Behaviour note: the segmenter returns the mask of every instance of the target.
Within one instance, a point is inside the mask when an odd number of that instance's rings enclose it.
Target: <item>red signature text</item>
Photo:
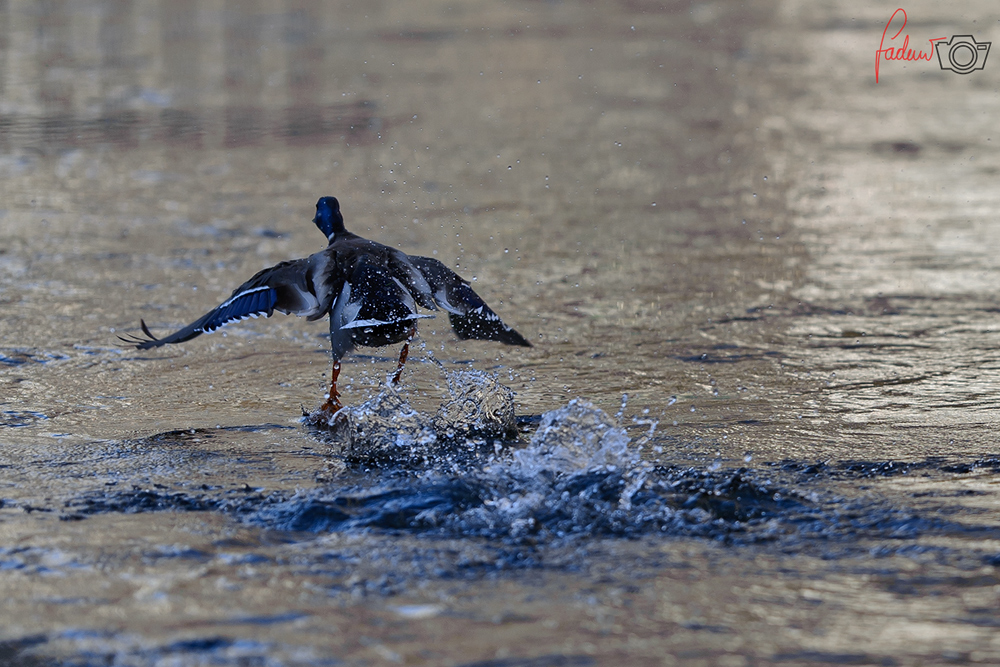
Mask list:
[[[881,58],[888,61],[895,60],[910,61],[931,60],[934,53],[934,42],[946,39],[945,37],[929,39],[930,45],[929,52],[925,54],[922,50],[916,52],[908,47],[909,35],[905,35],[901,46],[894,48],[891,44],[887,48],[884,44],[887,31],[898,13],[902,13],[903,21],[898,31],[890,38],[890,42],[896,39],[904,29],[907,21],[907,15],[904,9],[898,7],[892,15],[883,32],[879,50],[876,51],[875,73],[877,84],[879,80],[879,69]]]

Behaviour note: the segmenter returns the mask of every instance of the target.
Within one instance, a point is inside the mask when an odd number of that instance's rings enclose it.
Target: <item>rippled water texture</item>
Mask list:
[[[997,406],[1000,402],[997,191],[1000,60],[964,77],[927,62],[883,61],[875,84],[873,55],[893,8],[845,2],[368,2],[185,0],[0,1],[0,663],[16,665],[473,665],[494,667],[697,664],[951,664],[1000,662]],[[399,387],[387,387],[399,349],[364,349],[346,359],[339,383],[347,407],[334,425],[302,419],[323,402],[330,371],[327,324],[280,316],[243,322],[185,344],[143,352],[116,344],[144,320],[158,336],[193,321],[259,269],[318,251],[326,242],[309,221],[322,195],[338,196],[350,230],[454,267],[534,348],[455,339],[444,315],[422,321]],[[920,2],[906,7],[911,46],[951,33],[1000,42],[993,4]]]

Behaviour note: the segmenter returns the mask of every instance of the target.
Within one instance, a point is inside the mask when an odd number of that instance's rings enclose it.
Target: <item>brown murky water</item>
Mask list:
[[[930,63],[884,63],[876,86],[873,54],[891,11],[844,2],[660,3],[375,3],[178,1],[0,2],[0,630],[0,660],[12,664],[417,664],[438,665],[883,664],[996,662],[1000,568],[994,409],[1000,400],[996,239],[998,64],[962,77]],[[326,324],[279,317],[242,323],[180,346],[140,353],[114,344],[143,318],[158,333],[194,320],[260,268],[319,250],[324,241],[309,221],[320,195],[340,197],[350,230],[456,266],[505,319],[537,344],[528,350],[455,340],[441,317],[425,321],[404,378],[404,398],[430,412],[446,397],[446,374],[469,368],[492,372],[515,393],[526,446],[541,416],[579,397],[618,418],[642,458],[578,475],[540,468],[533,486],[506,460],[431,463],[422,471],[345,463],[332,439],[298,423],[321,400],[329,370]],[[1000,41],[989,2],[949,7],[921,1],[907,8],[912,43],[953,33]],[[356,405],[380,391],[395,350],[350,357],[342,375],[346,401]],[[639,481],[631,501],[609,487]]]

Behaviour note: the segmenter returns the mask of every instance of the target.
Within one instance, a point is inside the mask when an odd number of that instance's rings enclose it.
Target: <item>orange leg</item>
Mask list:
[[[393,376],[390,382],[391,387],[399,384],[401,374],[405,363],[408,357],[409,344],[412,340],[416,332],[416,327],[414,326],[410,331],[408,337],[401,350],[396,371]]]
[[[345,407],[339,400],[340,394],[337,388],[337,382],[341,368],[340,361],[338,360],[333,363],[331,383],[328,397],[325,403],[321,406],[320,410],[326,413],[333,414]]]

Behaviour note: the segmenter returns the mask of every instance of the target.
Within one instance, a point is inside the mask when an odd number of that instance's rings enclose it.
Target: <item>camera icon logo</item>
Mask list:
[[[938,42],[934,44],[941,70],[950,70],[959,74],[968,74],[974,71],[983,69],[991,46],[991,42],[977,42],[972,35],[953,35],[948,42]]]

